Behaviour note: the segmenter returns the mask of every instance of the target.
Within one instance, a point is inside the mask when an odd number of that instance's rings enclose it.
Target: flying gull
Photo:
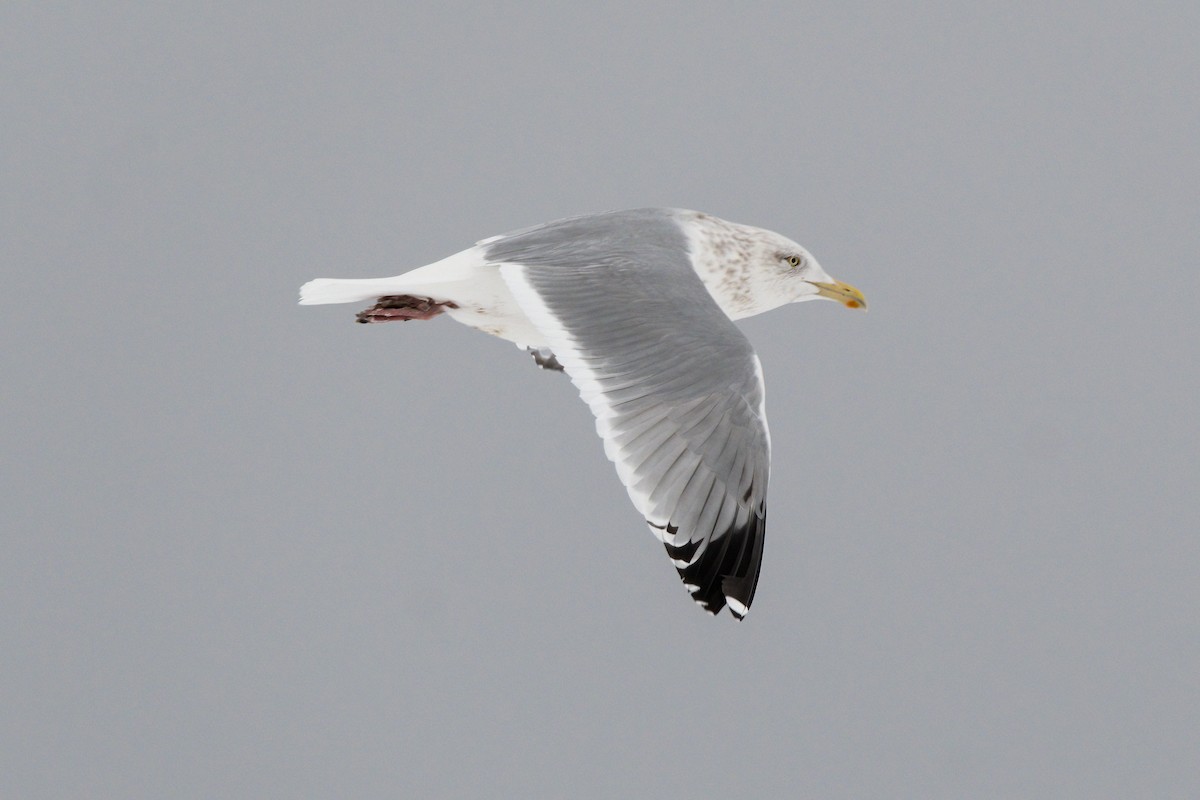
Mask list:
[[[694,600],[713,615],[728,605],[735,618],[744,618],[751,605],[761,569],[770,450],[761,365],[748,340],[731,322],[793,302],[826,297],[850,308],[866,308],[862,292],[830,277],[803,247],[778,234],[688,210],[649,208],[567,218],[483,240],[466,250],[395,277],[357,280],[317,279],[302,286],[300,304],[372,302],[356,319],[363,323],[430,319],[444,313],[462,323],[529,349],[540,367],[566,371],[596,418],[596,429],[631,499],[665,549]]]

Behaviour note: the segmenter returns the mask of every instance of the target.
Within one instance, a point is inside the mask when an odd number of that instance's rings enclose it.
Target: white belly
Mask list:
[[[524,313],[504,282],[497,266],[488,265],[479,269],[475,277],[459,291],[457,286],[449,297],[459,308],[447,308],[445,313],[456,321],[481,331],[513,342],[522,347],[545,347],[542,336]]]
[[[398,277],[407,291],[427,294],[435,300],[453,302],[458,308],[446,308],[445,313],[458,322],[481,331],[513,342],[522,347],[545,347],[544,339],[522,310],[505,283],[498,265],[482,260],[482,248],[476,246]]]

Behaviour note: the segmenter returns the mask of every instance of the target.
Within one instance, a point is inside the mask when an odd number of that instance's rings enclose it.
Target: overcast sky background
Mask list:
[[[413,797],[1194,797],[1200,794],[1200,436],[1197,415],[1200,272],[1200,6],[1194,3],[817,3],[442,4],[421,12],[383,4],[11,3],[0,6],[3,504],[0,508],[0,795],[6,798]],[[765,562],[754,609],[744,624],[700,613],[626,497],[572,385],[504,342],[451,323],[355,326],[356,306],[296,307],[296,288],[314,276],[388,276],[448,255],[484,237],[569,214],[648,205],[683,206],[784,232],[869,297],[868,316],[828,303],[787,307],[743,324],[764,363],[774,452]]]

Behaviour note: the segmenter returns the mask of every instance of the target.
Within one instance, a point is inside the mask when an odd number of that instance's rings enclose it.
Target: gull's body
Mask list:
[[[358,316],[362,322],[429,318],[443,312],[460,322],[535,351],[538,363],[566,370],[597,418],[597,430],[634,504],[663,543],[694,599],[713,614],[727,604],[739,619],[749,610],[760,571],[770,450],[761,367],[748,341],[731,322],[789,303],[826,296],[850,307],[866,307],[861,292],[831,279],[804,248],[778,234],[687,210],[640,209],[567,219],[484,240],[448,258],[391,278],[360,280],[315,279],[301,289],[301,304],[371,301],[376,305]]]

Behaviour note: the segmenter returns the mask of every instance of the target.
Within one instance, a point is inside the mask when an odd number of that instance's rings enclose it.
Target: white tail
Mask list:
[[[423,266],[400,275],[382,278],[360,279],[337,279],[321,278],[310,281],[302,286],[300,292],[300,305],[313,305],[372,301],[382,296],[416,294],[442,300],[459,299],[454,295],[463,291],[463,287],[472,285],[482,279],[499,280],[499,274],[492,268],[487,267],[479,248],[475,247],[428,265]]]
[[[300,288],[300,304],[305,305],[330,304],[345,303],[372,300],[385,295],[402,293],[401,288],[403,284],[397,277],[380,279],[330,279],[322,278],[309,281]]]

